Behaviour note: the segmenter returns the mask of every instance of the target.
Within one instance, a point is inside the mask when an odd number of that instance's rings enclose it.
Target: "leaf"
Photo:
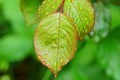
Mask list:
[[[114,77],[114,80],[119,80],[120,78],[120,61],[119,63],[120,59],[120,38],[118,37],[115,36],[117,35],[110,35],[108,38],[101,43],[100,43],[98,51],[98,60],[103,69],[105,69],[107,74],[108,75]],[[120,30],[119,28],[118,30]],[[113,32],[112,34],[114,34]]]
[[[24,22],[24,21],[20,8],[20,4],[19,3],[20,1],[19,0],[15,0],[13,5],[13,1],[9,0],[1,0],[2,7],[2,11],[4,15],[2,15],[6,18],[5,19],[11,24],[6,27],[9,27],[11,31],[18,34],[22,34],[22,36],[24,32],[26,34],[27,32],[27,36],[28,34],[29,36],[28,31],[32,34],[33,34],[34,30],[32,26],[31,29],[32,30],[31,32],[29,28],[29,31]]]
[[[90,80],[86,78],[88,77],[80,71],[79,72],[78,68],[74,67],[70,67],[72,68],[67,68],[61,71],[61,72],[56,79],[57,80]],[[49,79],[52,80],[54,79]],[[80,69],[81,68],[79,68],[79,69]]]
[[[21,0],[21,9],[25,19],[27,23],[27,25],[31,25],[31,24],[35,23],[35,22],[37,19],[37,11],[39,7],[43,0]]]
[[[97,64],[99,63],[93,63],[88,66],[84,67],[78,70],[80,71],[78,72],[82,71],[80,72],[84,72],[83,73],[87,78],[87,80],[113,80],[113,78],[109,76],[107,76],[104,72],[104,70]],[[84,79],[83,78],[83,80],[84,80]]]
[[[120,17],[119,19],[120,15],[120,6],[118,5],[119,6],[111,4],[110,3],[109,8],[112,18],[111,20],[112,22],[112,30],[113,30],[119,26],[120,24]]]
[[[32,46],[32,39],[31,39],[27,36],[25,36],[21,35],[23,36],[15,35],[8,35],[6,36],[2,38],[1,37],[0,44],[0,60],[7,60],[9,62],[19,61],[24,59],[27,55],[29,55],[30,50],[31,52]]]
[[[7,61],[3,60],[0,59],[0,71],[3,72],[7,72],[9,69],[9,63]]]
[[[61,71],[56,79],[57,80],[113,80],[112,77],[108,77],[104,72],[104,70],[97,64],[99,63],[93,62],[91,64],[84,66],[86,65],[82,66],[82,67],[77,64],[75,63],[77,62],[71,63],[70,61],[69,65],[65,66]],[[80,56],[76,56],[76,58],[80,59],[81,57]],[[52,80],[54,79],[50,79],[48,80]],[[73,57],[73,59],[72,62],[74,59]],[[80,65],[82,65],[81,63]]]
[[[120,34],[119,36],[120,30],[120,24],[118,27],[114,29],[110,35],[114,37],[115,38],[120,40]]]
[[[99,3],[94,3],[95,11],[95,24],[93,29],[90,33],[90,36],[92,36],[95,42],[98,42],[107,37],[110,31],[111,23],[111,17],[110,13],[108,9],[102,2],[97,2]]]
[[[18,28],[18,24],[19,26],[22,20],[23,21],[21,13],[19,7],[19,0],[15,0],[14,2],[14,6],[13,3],[11,0],[1,0],[2,7],[2,11],[4,15],[5,19],[9,20],[12,24],[13,25],[14,23],[14,26],[16,22]],[[9,7],[9,8],[8,9],[8,7]]]
[[[38,13],[39,20],[43,19],[44,17],[52,13],[57,11],[62,3],[64,1],[62,0],[44,0],[42,4],[39,8]]]
[[[97,46],[94,42],[90,41],[85,44],[84,45],[82,48],[78,49],[77,50],[76,54],[73,60],[72,59],[73,64],[75,64],[79,66],[85,66],[91,64],[94,60],[96,56],[97,48]]]
[[[93,27],[94,23],[94,11],[91,3],[87,0],[65,0],[64,7],[64,13],[71,17],[76,25],[78,32],[80,40],[81,39],[87,34],[90,32]]]
[[[50,15],[45,18],[42,20],[41,21],[37,28],[35,32],[34,41],[35,50],[37,54],[38,57],[42,63],[42,64],[46,66],[54,73],[55,77],[56,77],[58,72],[61,70],[62,66],[64,66],[66,64],[72,59],[76,49],[77,43],[77,33],[73,23],[69,18],[64,15],[60,13],[57,13]]]

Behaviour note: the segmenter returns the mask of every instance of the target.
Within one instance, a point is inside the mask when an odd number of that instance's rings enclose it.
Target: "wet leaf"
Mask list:
[[[48,67],[55,75],[56,78],[57,73],[61,70],[62,66],[64,66],[66,64],[72,59],[76,49],[77,43],[76,45],[77,41],[77,33],[73,23],[69,18],[64,15],[60,13],[56,13],[51,15],[50,15],[45,18],[42,20],[41,21],[37,27],[36,31],[35,32],[34,42],[35,50],[37,54],[38,58],[42,63],[44,65]]]
[[[64,0],[44,0],[42,4],[39,8],[38,10],[38,14],[39,20],[43,19],[43,18],[51,13],[56,12],[59,8],[63,1]]]
[[[87,0],[65,0],[64,7],[64,13],[71,17],[76,25],[78,31],[79,37],[80,39],[84,37],[84,36],[90,32],[93,27],[94,23],[94,11],[91,3]]]
[[[27,23],[27,25],[31,25],[31,24],[35,23],[35,22],[37,19],[37,11],[39,7],[43,0],[21,0],[21,9],[25,19]]]

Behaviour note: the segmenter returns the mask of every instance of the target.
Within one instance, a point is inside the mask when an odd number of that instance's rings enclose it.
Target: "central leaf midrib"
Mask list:
[[[59,63],[57,62],[59,62],[58,59],[59,61],[58,57],[60,44],[59,45],[60,41],[60,18],[61,16],[59,12],[58,17],[58,42],[57,46],[58,44],[57,49],[57,53],[56,66],[56,70],[57,72],[57,67]]]

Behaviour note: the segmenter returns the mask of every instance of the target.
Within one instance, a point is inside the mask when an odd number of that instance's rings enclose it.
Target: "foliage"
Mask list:
[[[53,30],[49,29],[45,31],[47,33],[47,36],[44,33],[41,39],[46,45],[50,43],[46,43],[47,40],[47,42],[53,39],[56,35],[55,33],[53,37],[52,31],[54,34],[56,28],[59,26],[51,26],[53,25],[57,25],[58,19],[59,18],[54,16],[59,14],[65,17],[61,17],[61,24],[65,21],[67,21],[67,24],[63,24],[67,27],[61,27],[60,29],[64,30],[65,28],[65,34],[61,34],[62,39],[64,39],[69,42],[70,42],[69,44],[64,41],[60,43],[64,47],[68,46],[69,45],[74,45],[75,46],[68,47],[66,47],[70,50],[73,50],[76,46],[71,42],[76,40],[73,35],[77,33],[73,33],[74,29],[70,29],[71,27],[75,23],[74,20],[66,20],[66,19],[71,18],[67,11],[67,9],[63,9],[63,10],[58,9],[61,4],[61,0],[57,1],[59,2],[55,4],[55,0],[45,0],[47,4],[45,6],[44,4],[43,12],[39,12],[42,11],[40,6],[43,4],[43,0],[9,0],[0,0],[0,80],[54,80],[53,74],[37,60],[37,56],[35,54],[33,44],[33,40],[35,29],[36,28],[39,30],[37,35],[38,35],[44,31],[43,29],[47,29],[49,24],[50,25],[49,21],[54,23],[50,26],[55,27]],[[77,49],[72,60],[66,65],[63,68],[59,73],[56,79],[57,80],[120,80],[120,35],[119,37],[120,29],[120,1],[118,0],[91,0],[95,10],[95,25],[92,31],[86,36],[84,36],[84,42],[78,41],[77,45]],[[88,5],[84,5],[81,3],[76,3],[75,1],[74,6],[78,6],[81,5],[85,7]],[[61,48],[60,57],[64,57],[61,55],[65,52],[65,48]],[[56,44],[50,44],[50,45],[50,46],[54,46],[54,49],[56,49]],[[81,19],[85,20],[85,17],[81,17],[79,21],[81,21]],[[71,36],[71,38],[63,35],[67,34]],[[78,16],[74,11],[72,15]],[[67,13],[63,14],[57,12],[62,12],[60,11],[65,12]],[[66,3],[66,7],[71,6]],[[56,7],[51,7],[54,3]],[[40,24],[42,24],[44,28],[41,28]],[[40,15],[42,15],[42,18],[40,18]],[[89,15],[87,18],[91,18]],[[49,39],[43,39],[45,38],[51,38]],[[69,51],[67,54],[69,54],[68,56],[70,55]],[[48,49],[49,46],[45,47]],[[74,19],[78,17],[73,17]],[[76,24],[79,25],[79,22]],[[49,58],[52,60],[52,57]],[[68,9],[68,11],[70,10],[72,9]],[[46,15],[47,13],[47,17],[45,17]],[[56,33],[58,33],[57,31],[56,29]],[[51,37],[47,37],[48,35]],[[47,22],[45,21],[50,20]],[[74,0],[77,1],[79,0]],[[51,11],[53,12],[48,12]],[[84,16],[87,14],[83,15]],[[54,52],[53,50],[52,53]]]
[[[39,8],[38,13],[38,19],[40,22],[35,32],[34,41],[35,50],[39,59],[42,63],[42,64],[46,66],[54,73],[54,74],[56,78],[57,74],[65,64],[67,64],[73,57],[76,49],[77,43],[78,38],[83,39],[84,36],[90,32],[93,27],[94,23],[94,11],[91,3],[86,0],[79,0],[81,1],[75,0],[69,0],[71,1],[63,0],[54,0],[52,1],[48,0],[44,0]],[[49,59],[52,58],[51,60]],[[78,36],[77,34],[78,32]],[[54,4],[55,3],[57,4]],[[84,6],[85,5],[87,6]],[[52,7],[49,7],[50,6]],[[90,16],[92,17],[89,17]],[[65,36],[67,37],[64,37]]]

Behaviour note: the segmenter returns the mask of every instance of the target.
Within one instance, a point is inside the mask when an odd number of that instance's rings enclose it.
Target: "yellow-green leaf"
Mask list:
[[[35,23],[35,22],[37,19],[37,11],[39,7],[39,6],[42,2],[44,0],[21,0],[21,9],[27,24],[27,25],[31,25],[31,24]]]
[[[85,0],[65,0],[64,5],[64,13],[66,14],[72,18],[77,28],[79,36],[80,39],[84,37],[84,36],[90,32],[93,27],[94,23],[94,11],[91,3],[89,2],[91,1]]]
[[[61,5],[63,1],[64,0],[44,0],[42,4],[39,8],[38,10],[38,14],[39,20],[43,19],[44,17],[48,15],[57,11]]]
[[[48,67],[54,74],[56,76],[59,71],[61,70],[62,66],[64,66],[66,64],[72,59],[76,49],[77,43],[77,32],[72,21],[67,17],[63,14],[59,13],[55,13],[51,15],[50,15],[43,19],[41,21],[37,27],[36,32],[35,30],[34,42],[35,50],[39,59],[42,63],[44,65]]]

